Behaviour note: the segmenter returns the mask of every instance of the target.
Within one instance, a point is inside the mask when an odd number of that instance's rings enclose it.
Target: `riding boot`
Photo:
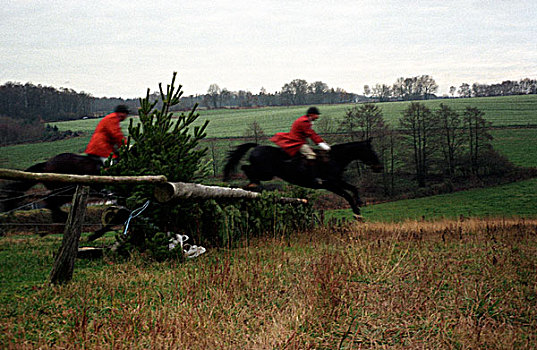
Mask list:
[[[307,162],[307,167],[309,171],[309,174],[313,180],[313,183],[317,185],[322,185],[323,181],[320,177],[315,159],[308,159]]]

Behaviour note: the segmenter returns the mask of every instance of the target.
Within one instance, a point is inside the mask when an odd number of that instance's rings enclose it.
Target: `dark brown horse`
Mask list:
[[[325,162],[319,156],[316,163],[317,171],[313,172],[308,170],[300,158],[291,159],[281,148],[269,146],[259,146],[253,142],[240,145],[229,154],[227,163],[224,170],[224,181],[228,180],[231,174],[235,170],[241,159],[252,147],[253,149],[249,156],[249,164],[241,166],[243,171],[253,185],[259,185],[261,181],[268,181],[274,177],[278,177],[288,182],[299,186],[316,189],[326,189],[344,198],[350,205],[355,215],[360,216],[360,207],[363,203],[360,198],[357,188],[343,180],[343,172],[351,161],[358,160],[371,167],[374,172],[382,172],[383,166],[371,145],[371,140],[345,143],[333,145]],[[318,174],[322,180],[322,184],[315,181],[313,174]]]
[[[82,155],[71,153],[62,153],[44,162],[38,163],[24,170],[27,172],[71,174],[82,175],[100,175],[103,164],[101,158],[89,155]],[[67,218],[67,213],[61,210],[61,206],[71,201],[76,186],[57,182],[47,182],[42,184],[51,192],[41,200],[43,206],[51,211],[52,218],[53,222],[60,223],[64,223]],[[38,183],[37,181],[10,181],[3,187],[2,191],[10,196],[3,200],[3,207],[2,212],[9,212],[21,207],[23,194]],[[107,231],[101,232],[101,230],[108,230],[107,225],[95,233],[92,237],[99,237]],[[100,190],[101,188],[97,186],[92,186],[92,189]]]

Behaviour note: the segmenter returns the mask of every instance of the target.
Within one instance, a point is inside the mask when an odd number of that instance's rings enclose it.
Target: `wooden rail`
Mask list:
[[[162,184],[157,185],[154,192],[154,197],[160,202],[167,202],[174,199],[183,198],[241,198],[252,199],[259,198],[260,193],[245,190],[236,188],[230,188],[215,186],[208,186],[199,184],[179,182],[167,182]],[[278,202],[287,203],[307,203],[307,199],[281,197]]]
[[[134,176],[110,176],[88,175],[63,174],[57,173],[44,173],[26,172],[17,170],[0,168],[0,178],[12,180],[21,180],[41,182],[56,182],[80,184],[93,184],[97,183],[102,184],[137,183],[164,183],[168,181],[164,175]]]

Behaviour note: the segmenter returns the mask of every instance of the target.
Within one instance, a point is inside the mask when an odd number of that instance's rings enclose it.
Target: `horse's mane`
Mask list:
[[[361,159],[361,157],[364,153],[362,151],[372,152],[371,143],[371,138],[363,141],[356,141],[344,143],[335,144],[331,146],[330,157],[335,161],[345,166],[349,163],[354,160]]]
[[[366,139],[368,140],[356,141],[335,144],[331,146],[332,150],[336,149],[337,150],[344,148],[342,149],[357,148],[355,147],[370,146],[371,144],[371,139]]]

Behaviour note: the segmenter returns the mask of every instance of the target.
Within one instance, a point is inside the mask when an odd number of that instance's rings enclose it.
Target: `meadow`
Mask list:
[[[211,120],[207,132],[208,137],[233,137],[242,136],[247,126],[256,120],[267,136],[282,131],[288,131],[292,122],[299,116],[304,114],[308,106],[292,106],[288,107],[269,107],[250,109],[233,109],[199,110],[200,117],[195,124],[200,125],[207,120]],[[537,95],[523,95],[519,96],[490,97],[463,99],[447,99],[418,101],[433,110],[437,108],[442,103],[450,107],[461,114],[466,107],[476,107],[485,113],[485,117],[496,127],[537,125]],[[386,102],[378,104],[381,108],[387,123],[397,127],[397,122],[410,102]],[[330,118],[334,124],[339,124],[348,109],[356,104],[339,104],[335,105],[320,105],[321,118]],[[80,131],[92,133],[99,120],[95,118],[75,121],[52,123],[62,131],[67,130]],[[127,122],[124,122],[124,129],[126,129]]]
[[[424,220],[431,221],[445,219],[454,219],[462,217],[489,218],[537,218],[537,178],[498,186],[486,188],[479,188],[447,194],[376,204],[363,207],[362,212],[363,216],[367,222],[402,222],[408,220]],[[350,209],[337,209],[326,212],[327,218],[352,220],[352,213]]]
[[[537,126],[537,95],[495,97],[462,99],[451,99],[420,101],[432,109],[436,109],[441,102],[462,113],[467,106],[477,107],[485,113],[485,118],[491,122],[494,127],[515,127],[508,129],[497,129],[492,131],[494,147],[516,164],[522,166],[535,166],[537,162],[536,143],[530,141],[536,139],[537,131],[526,126]],[[293,106],[291,107],[271,107],[252,109],[235,109],[199,110],[200,116],[196,124],[200,125],[206,120],[211,120],[207,129],[207,137],[213,139],[206,142],[212,142],[222,155],[235,143],[224,138],[243,136],[247,127],[256,120],[267,137],[279,131],[288,131],[292,122],[299,116],[305,113],[306,106]],[[62,130],[84,131],[87,136],[61,141],[1,147],[0,165],[7,168],[22,169],[62,152],[83,152],[85,147],[99,120],[94,118],[75,121],[52,123]],[[344,116],[346,111],[356,105],[350,104],[320,106],[321,117],[331,120],[330,131],[335,132],[337,126]],[[395,126],[409,102],[390,102],[379,104],[387,121]],[[128,122],[123,122],[122,127],[126,134],[128,130]],[[138,117],[132,117],[134,124]]]
[[[60,235],[50,235],[41,239],[26,235],[12,235],[0,239],[0,260],[4,266],[0,271],[0,346],[7,349],[91,348],[138,349],[322,349],[402,348],[453,349],[533,349],[537,347],[537,222],[533,220],[487,219],[426,222],[409,221],[397,224],[354,224],[341,227],[325,227],[287,237],[253,240],[247,245],[233,249],[211,249],[204,255],[186,262],[149,263],[139,256],[125,262],[110,260],[78,260],[74,280],[67,286],[49,286],[45,283],[61,239]]]

